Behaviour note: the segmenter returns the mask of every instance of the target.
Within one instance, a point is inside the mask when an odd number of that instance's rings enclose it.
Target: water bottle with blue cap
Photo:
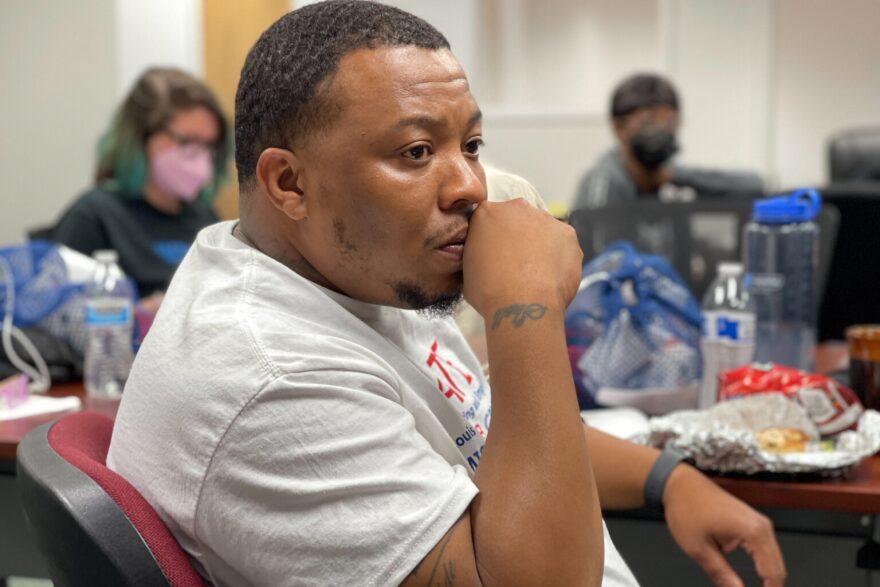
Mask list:
[[[812,349],[816,339],[817,277],[819,254],[819,228],[815,219],[821,207],[821,199],[817,191],[812,189],[799,189],[787,195],[758,200],[754,203],[752,220],[744,228],[744,256],[747,274],[746,281],[757,314],[755,360],[759,362],[772,362],[809,371],[812,367]]]

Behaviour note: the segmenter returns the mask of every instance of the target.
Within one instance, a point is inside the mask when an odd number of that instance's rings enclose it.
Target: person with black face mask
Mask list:
[[[580,181],[573,209],[594,208],[617,202],[633,200],[642,197],[658,197],[669,200],[688,200],[700,195],[720,195],[732,193],[751,193],[758,196],[763,190],[763,183],[758,175],[748,172],[733,172],[685,168],[671,164],[672,157],[680,150],[676,135],[680,122],[679,98],[673,85],[665,78],[652,74],[637,74],[626,79],[614,91],[611,102],[611,119],[618,146],[605,154],[583,177]]]
[[[669,160],[678,150],[678,145],[674,133],[666,129],[647,126],[637,132],[629,141],[629,145],[636,160],[647,170],[656,170]]]

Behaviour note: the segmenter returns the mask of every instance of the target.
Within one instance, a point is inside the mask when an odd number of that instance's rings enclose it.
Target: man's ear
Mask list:
[[[295,153],[285,149],[277,148],[267,148],[261,153],[256,166],[256,179],[261,190],[273,205],[292,220],[300,220],[307,217],[307,208],[304,193],[301,187],[301,162]]]

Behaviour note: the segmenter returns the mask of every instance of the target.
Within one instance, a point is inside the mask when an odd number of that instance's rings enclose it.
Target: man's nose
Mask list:
[[[463,154],[451,157],[449,163],[444,171],[444,177],[441,184],[440,205],[441,209],[463,208],[467,209],[486,200],[487,196],[485,181],[485,176],[479,162],[468,158]]]

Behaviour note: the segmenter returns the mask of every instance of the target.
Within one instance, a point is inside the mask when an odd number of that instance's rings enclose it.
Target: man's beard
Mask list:
[[[430,294],[414,283],[401,282],[394,286],[395,293],[404,307],[414,309],[427,318],[436,319],[448,317],[454,314],[463,298],[462,292],[460,288],[454,291],[437,294]]]

